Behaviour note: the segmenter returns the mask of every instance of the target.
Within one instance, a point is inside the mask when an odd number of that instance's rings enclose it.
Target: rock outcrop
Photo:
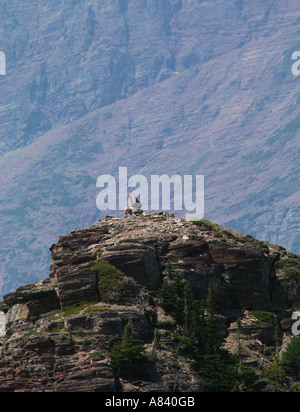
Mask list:
[[[173,271],[179,275],[183,282],[190,284],[195,298],[199,303],[207,298],[209,286],[213,288],[216,300],[218,324],[225,348],[233,353],[237,350],[237,320],[241,320],[240,339],[248,352],[249,364],[259,367],[262,351],[275,347],[274,334],[275,324],[279,325],[282,346],[291,339],[291,313],[300,303],[299,279],[289,270],[291,266],[299,268],[299,257],[288,253],[285,249],[230,231],[206,221],[188,221],[166,213],[155,214],[121,219],[108,216],[100,220],[98,225],[60,237],[58,242],[51,246],[52,255],[49,278],[31,285],[20,287],[13,293],[5,295],[0,307],[1,356],[0,361],[0,391],[48,391],[52,392],[95,391],[204,391],[205,387],[189,360],[183,356],[178,357],[173,349],[176,345],[176,334],[180,328],[176,321],[161,306],[158,291],[164,278],[166,265],[172,265]],[[145,379],[123,379],[117,376],[109,356],[111,348],[123,336],[124,326],[129,325],[144,343],[146,351],[153,361],[152,368]],[[257,312],[269,314],[276,322],[265,319],[254,319]],[[106,269],[98,265],[104,262],[117,272],[107,274]],[[156,345],[158,332],[160,336],[160,344]]]

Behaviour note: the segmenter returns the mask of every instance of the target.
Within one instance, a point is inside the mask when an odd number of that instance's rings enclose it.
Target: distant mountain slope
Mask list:
[[[7,75],[0,77],[1,188],[0,203],[0,295],[21,285],[42,279],[47,275],[50,258],[49,246],[63,232],[94,224],[100,216],[95,203],[97,193],[96,178],[103,173],[116,175],[119,166],[127,166],[131,174],[204,174],[206,181],[206,205],[205,217],[233,229],[283,246],[300,254],[299,220],[299,77],[292,75],[292,53],[300,48],[300,10],[297,0],[254,1],[231,0],[214,2],[183,0],[139,0],[60,2],[45,3],[37,0],[20,2],[4,0],[0,6],[0,13],[3,23],[0,29],[0,47],[7,56]]]

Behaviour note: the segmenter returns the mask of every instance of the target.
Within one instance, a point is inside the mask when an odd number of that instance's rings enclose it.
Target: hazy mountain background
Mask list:
[[[102,215],[96,207],[96,180],[99,175],[108,173],[117,176],[119,166],[127,166],[129,175],[138,174],[204,174],[206,179],[205,198],[205,218],[246,234],[281,245],[296,253],[300,253],[299,183],[300,77],[292,74],[292,53],[300,48],[300,4],[297,0],[14,0],[0,0],[0,50],[6,53],[7,75],[0,78],[0,296],[15,288],[47,277],[50,259],[49,247],[61,235],[96,223]]]

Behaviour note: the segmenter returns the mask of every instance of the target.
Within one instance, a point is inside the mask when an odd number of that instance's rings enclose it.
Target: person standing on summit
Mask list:
[[[131,206],[127,206],[124,210],[125,216],[124,214],[124,218],[127,218],[128,213],[132,214],[132,211],[135,210],[141,210],[142,205],[138,199],[134,196],[132,194],[128,194],[128,196],[131,200],[132,202]]]

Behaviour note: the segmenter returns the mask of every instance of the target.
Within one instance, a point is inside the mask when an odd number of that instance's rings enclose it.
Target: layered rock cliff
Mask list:
[[[5,295],[0,307],[1,356],[0,361],[0,391],[48,391],[52,392],[99,391],[206,391],[202,366],[196,365],[192,356],[178,350],[178,341],[184,327],[162,302],[161,287],[172,283],[170,267],[181,288],[190,285],[194,300],[199,308],[208,298],[209,290],[214,290],[215,308],[214,314],[223,349],[240,358],[242,346],[244,362],[256,371],[256,390],[274,390],[274,385],[261,372],[272,360],[272,354],[282,352],[291,338],[291,313],[300,305],[299,270],[300,258],[281,247],[233,232],[207,221],[188,221],[166,213],[156,213],[122,219],[106,216],[97,225],[60,237],[58,242],[50,247],[52,254],[49,277],[43,281],[18,288],[14,293]],[[144,377],[124,377],[113,366],[110,355],[113,345],[123,338],[125,325],[130,326],[142,343],[151,363]],[[203,313],[207,315],[207,307]]]

